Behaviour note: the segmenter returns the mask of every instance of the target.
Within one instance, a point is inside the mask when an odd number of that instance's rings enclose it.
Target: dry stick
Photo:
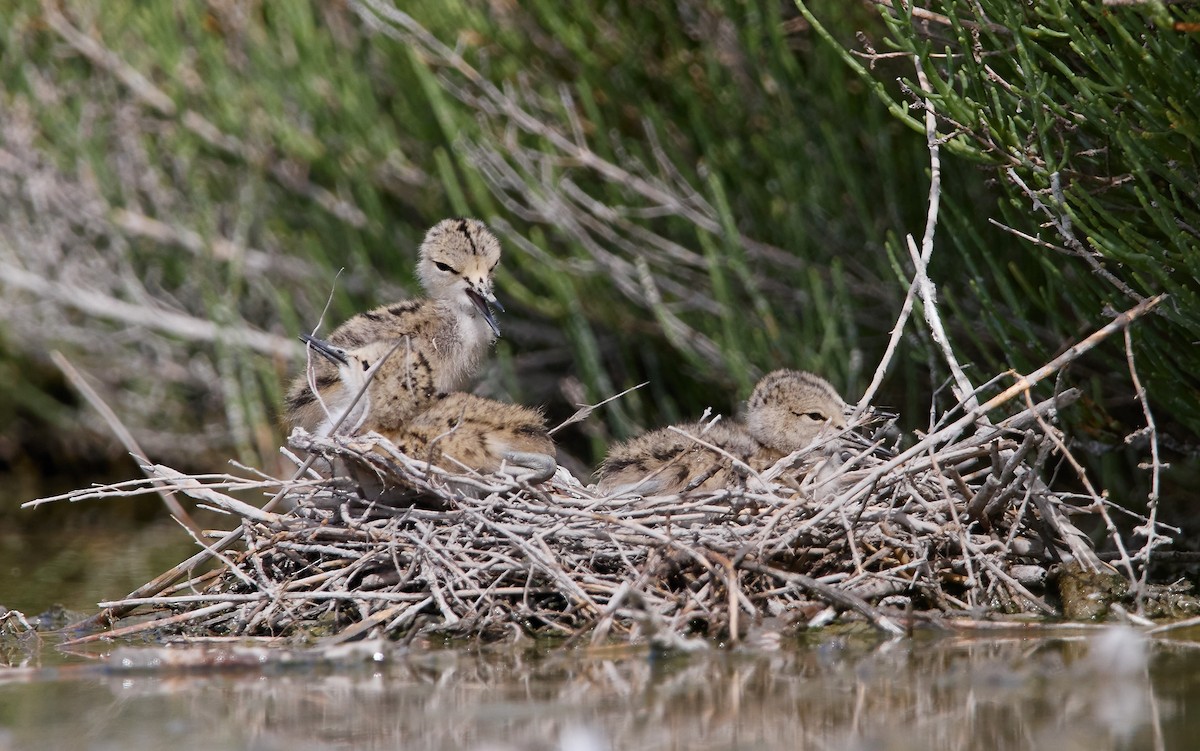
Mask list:
[[[1146,635],[1158,635],[1174,631],[1200,626],[1200,616],[1198,616],[1158,626],[1147,631]]]
[[[891,332],[888,344],[869,385],[856,405],[851,416],[851,421],[858,419],[867,409],[881,384],[902,336],[904,327],[911,313],[917,287],[917,280],[915,276],[910,284],[899,314]]]
[[[173,605],[211,601],[227,604],[237,604],[267,602],[275,600],[351,601],[355,600],[389,602],[416,602],[428,597],[422,593],[403,593],[341,590],[325,591],[289,591],[273,595],[261,592],[254,594],[241,594],[225,593],[137,598],[131,601],[139,605]],[[114,607],[130,601],[124,599],[101,603],[103,606]],[[522,592],[521,588],[513,588],[503,593],[514,594]],[[465,590],[465,594],[478,594],[484,590]],[[157,625],[151,622],[150,627]]]
[[[1000,484],[1002,490],[988,502],[983,511],[983,516],[989,519],[999,516],[1007,506],[1010,501],[1021,489],[1022,484],[1027,490],[1031,485],[1027,482],[1022,481],[1028,478],[1035,476],[1041,464],[1026,468],[1026,472],[1019,474],[1017,472],[1028,453],[1019,457],[1010,457],[1009,461],[1002,472]],[[1031,431],[1030,435],[1035,446],[1040,446],[1042,442],[1042,436]],[[1024,445],[1018,449],[1018,455]]]
[[[214,543],[130,593],[124,600],[156,595],[169,586],[189,570],[208,561],[215,553],[223,550],[243,536],[244,528],[240,526],[226,534]],[[119,618],[135,609],[138,605],[123,605],[104,610],[77,624],[72,628],[84,628],[98,626],[103,620]],[[331,432],[336,431],[366,392],[374,373],[370,372],[361,387],[351,400],[343,413],[331,428]],[[298,481],[317,460],[318,455],[314,453],[293,473],[289,483]],[[260,511],[269,513],[282,499],[289,489],[287,483],[262,507]],[[394,347],[380,362],[386,360],[395,349]]]
[[[745,600],[750,613],[756,613],[754,606],[741,591],[738,582],[737,571],[738,555],[731,557],[715,551],[709,551],[708,555],[715,559],[724,577],[726,588],[726,608],[730,643],[735,644],[739,641],[739,606],[741,601]],[[714,569],[709,572],[710,584],[715,587],[717,580]]]
[[[211,482],[203,487],[214,490],[234,490],[247,491],[275,487],[283,487],[290,490],[314,485],[324,481],[304,480],[290,483],[281,480],[255,481],[230,475],[208,474],[178,475],[187,482],[175,483],[155,478],[143,478],[78,489],[61,494],[34,499],[21,504],[22,508],[39,506],[48,503],[65,500],[71,502],[118,497],[132,497],[157,492],[159,487],[172,492],[181,491],[191,487],[196,487],[195,483],[204,480],[222,480],[222,482]],[[133,457],[139,460],[143,457]],[[145,467],[152,466],[146,463]]]
[[[1092,484],[1083,466],[1079,463],[1059,436],[1059,431],[1053,428],[1039,417],[1038,421],[1043,431],[1055,445],[1060,455],[1064,457],[1074,470],[1092,500],[1094,508],[1100,515],[1112,540],[1120,554],[1120,560],[1126,571],[1130,583],[1137,581],[1137,577],[1121,536],[1110,515],[1103,499]],[[1060,526],[1066,527],[1069,533],[1082,536],[1066,518],[1059,520]],[[1087,545],[1088,561],[1094,565],[1099,560],[1089,544]],[[1025,397],[1027,402],[1031,401],[1027,391]]]
[[[189,530],[187,530],[195,542],[203,549],[210,550],[212,555],[224,564],[234,576],[251,588],[266,592],[260,584],[252,579],[239,569],[236,564],[221,552],[214,550],[203,540],[201,536],[193,533]]]
[[[989,503],[1001,488],[1005,488],[1012,480],[1015,474],[1017,466],[1021,463],[1031,450],[1039,445],[1041,440],[1035,432],[1029,431],[1026,435],[1020,447],[1011,456],[998,474],[994,472],[988,475],[983,486],[968,502],[966,506],[966,513],[969,520],[974,521],[981,521],[991,515],[985,513]]]
[[[937,295],[936,289],[928,276],[922,255],[918,253],[912,235],[907,235],[906,242],[910,255],[916,269],[915,279],[922,298],[922,309],[927,326],[935,342],[938,346],[952,374],[954,395],[965,409],[972,409],[978,405],[975,388],[971,383],[956,358],[936,307]],[[981,419],[987,422],[987,418],[984,414]]]
[[[568,425],[583,421],[589,417],[595,409],[624,396],[649,384],[647,381],[634,386],[593,405],[580,405],[580,408],[576,412],[554,428],[548,431],[548,435],[552,435]]]
[[[930,156],[930,184],[926,224],[920,254],[916,252],[915,243],[911,235],[905,237],[916,271],[915,279],[922,298],[924,315],[930,332],[941,351],[956,384],[956,396],[965,409],[972,409],[978,405],[974,389],[957,360],[943,327],[936,305],[936,290],[926,271],[932,254],[940,204],[941,181],[940,150],[935,109],[932,100],[925,96],[924,101],[927,146]],[[920,56],[914,54],[913,61],[918,85],[925,91],[933,91],[930,82],[923,68]]]
[[[316,370],[313,364],[313,346],[306,340],[304,345],[305,357],[305,376],[307,384],[317,403],[321,408],[326,420],[332,421],[333,417],[316,383]],[[309,336],[315,338],[332,304],[336,289],[336,282],[345,269],[340,267],[330,286],[330,291],[316,323],[310,331]]]
[[[946,15],[937,13],[924,8],[906,3],[904,8],[896,8],[896,0],[869,0],[874,4],[885,8],[889,8],[898,13],[909,12],[913,18],[949,26],[960,24],[965,28],[976,30],[985,29],[994,33],[1009,35],[1013,34],[1012,30],[1002,25],[984,20],[979,22],[963,19],[952,19]],[[1105,0],[1106,5],[1113,0]]]
[[[723,561],[725,565],[725,573],[727,593],[727,601],[730,641],[735,645],[739,640],[739,600],[740,588],[736,569],[732,560],[727,558]]]
[[[880,385],[893,356],[912,308],[916,291],[920,290],[926,312],[926,319],[939,345],[945,341],[943,351],[957,380],[961,372],[945,338],[933,302],[936,294],[926,272],[934,247],[934,240],[939,212],[941,184],[940,149],[936,128],[936,114],[930,99],[924,99],[927,146],[930,156],[930,184],[927,205],[927,214],[920,255],[913,253],[915,272],[883,356],[868,387],[852,412],[852,419],[858,417],[866,409]],[[913,58],[919,85],[927,92],[932,88],[917,56]],[[978,403],[970,396],[970,402],[962,402],[970,409]],[[972,388],[959,395],[960,401],[972,393]],[[913,248],[913,241],[910,234],[907,238],[911,252]],[[964,375],[959,382],[959,390],[966,380]]]
[[[983,415],[1015,398],[1095,347],[1117,331],[1123,329],[1158,306],[1168,297],[1164,293],[1141,302],[1120,314],[1107,324],[1072,346],[1048,363],[1026,375],[1018,375],[1015,383],[985,403],[967,411],[958,420],[929,435],[905,451],[878,467],[794,531],[788,540],[781,541],[780,546],[825,518],[837,508],[858,500],[882,478],[932,447],[953,440]]]
[[[740,568],[768,575],[796,585],[829,604],[846,609],[854,610],[865,616],[874,627],[893,636],[903,635],[904,630],[861,598],[849,592],[826,586],[806,575],[785,571],[766,565],[748,561],[743,561],[738,564]]]
[[[115,414],[60,351],[52,350],[49,354],[51,360],[102,417],[128,452],[138,457],[146,456],[134,437]],[[169,512],[176,521],[195,536],[202,534],[202,528],[191,517],[174,496],[174,491],[163,490],[164,483],[159,480],[151,478]],[[146,472],[144,465],[141,469]]]
[[[623,578],[609,596],[608,602],[603,611],[586,624],[577,629],[562,645],[564,651],[574,646],[588,630],[592,630],[591,646],[595,646],[606,637],[611,627],[612,617],[622,605],[631,592],[641,592],[655,567],[659,564],[657,551],[651,550],[647,555],[640,572],[623,554],[622,559],[628,568],[637,573],[637,579]],[[643,600],[648,596],[642,593]]]
[[[1146,542],[1136,557],[1142,560],[1143,568],[1139,579],[1136,600],[1137,609],[1140,614],[1143,609],[1151,555],[1159,540],[1167,541],[1169,538],[1157,534],[1156,524],[1159,496],[1160,470],[1165,466],[1160,460],[1157,429],[1148,401],[1145,390],[1139,378],[1134,361],[1131,332],[1127,329],[1124,333],[1126,355],[1132,381],[1146,421],[1145,431],[1149,435],[1151,454],[1151,487],[1147,500],[1149,515],[1145,525],[1134,529],[1135,534],[1145,534]],[[1137,434],[1126,437],[1127,444]]]
[[[974,552],[982,563],[992,574],[1003,582],[1018,596],[1026,599],[1046,615],[1053,617],[1061,614],[1040,598],[1035,595],[1008,573],[1004,572],[998,565],[989,558],[986,552],[979,551],[973,544],[968,543],[969,547],[963,550],[969,560],[969,552]]]
[[[143,472],[151,476],[174,481],[173,487],[198,501],[205,501],[226,512],[234,514],[244,519],[272,526],[279,526],[280,515],[265,511],[227,495],[220,493],[173,469],[160,465],[150,465],[138,456]]]
[[[969,531],[958,515],[957,506],[947,486],[947,481],[938,464],[935,451],[931,450],[932,469],[938,481],[936,484],[947,504],[950,516],[951,526],[958,536],[963,555],[962,559],[967,573],[968,581],[967,600],[972,609],[977,607],[976,595],[982,581],[976,572],[972,559],[970,546]]]
[[[360,621],[330,636],[320,639],[317,643],[319,647],[328,647],[343,643],[352,639],[411,607],[410,602],[381,609]]]
[[[1009,167],[1006,172],[1009,179],[1020,188],[1032,202],[1032,209],[1041,211],[1048,217],[1067,247],[1062,249],[1069,254],[1083,258],[1096,274],[1110,283],[1128,297],[1141,303],[1145,298],[1130,287],[1103,266],[1098,258],[1100,254],[1094,250],[1089,250],[1074,234],[1069,216],[1064,213],[1058,214],[1049,206],[1043,203],[1035,191],[1019,176],[1014,167]],[[1051,174],[1052,186],[1051,190],[1060,212],[1065,206],[1065,201],[1061,189],[1059,173],[1055,172]]]
[[[97,641],[101,639],[122,637],[147,630],[190,621],[230,609],[236,606],[237,602],[219,602],[213,605],[148,622],[134,624],[109,631],[94,633],[65,641],[59,646],[70,646]],[[89,623],[91,619],[83,623]]]

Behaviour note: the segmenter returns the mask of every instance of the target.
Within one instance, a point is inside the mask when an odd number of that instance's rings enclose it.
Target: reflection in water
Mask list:
[[[1125,658],[1142,647],[1140,638],[1124,634],[1104,645],[1095,636],[1066,638],[921,639],[880,644],[825,637],[813,644],[764,653],[710,652],[663,660],[626,649],[612,652],[533,650],[481,654],[470,650],[394,652],[381,663],[337,669],[275,666],[253,671],[93,674],[82,679],[0,684],[0,751],[30,748],[119,748],[123,750],[249,748],[259,751],[321,749],[533,749],[583,751],[644,748],[667,749],[1057,749],[1186,748],[1196,736],[1195,720],[1180,709],[1200,691],[1200,649],[1157,642],[1145,661]]]

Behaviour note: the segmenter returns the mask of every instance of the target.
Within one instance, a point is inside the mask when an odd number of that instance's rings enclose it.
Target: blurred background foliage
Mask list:
[[[599,458],[608,441],[666,421],[736,408],[759,375],[781,365],[816,370],[856,399],[877,364],[913,273],[900,239],[923,228],[929,165],[910,55],[920,55],[946,140],[944,209],[931,271],[946,305],[943,314],[977,384],[1005,369],[1037,366],[1143,295],[1171,291],[1169,311],[1135,329],[1136,356],[1168,434],[1183,445],[1200,425],[1197,397],[1197,66],[1194,37],[1169,25],[1195,19],[1191,8],[945,2],[931,18],[868,3],[689,0],[667,3],[476,0],[325,2],[11,2],[0,14],[0,360],[8,386],[0,397],[2,460],[16,462],[36,445],[60,458],[113,448],[107,427],[67,390],[46,356],[57,347],[79,366],[157,460],[208,466],[229,456],[269,465],[282,438],[277,419],[283,383],[304,361],[295,333],[332,326],[368,306],[416,293],[411,269],[423,230],[447,215],[478,215],[500,234],[506,251],[498,281],[504,334],[480,382],[480,392],[545,406],[552,422],[646,379],[650,382],[562,438],[584,467]],[[1092,441],[1118,445],[1141,421],[1119,341],[1074,367],[1070,380],[1090,383],[1092,401],[1074,417]],[[918,327],[912,326],[880,397],[920,426],[945,375]]]

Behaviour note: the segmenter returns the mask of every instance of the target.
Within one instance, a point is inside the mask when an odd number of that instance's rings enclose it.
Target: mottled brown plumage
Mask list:
[[[420,410],[414,413],[406,397],[407,368],[400,359],[403,353],[387,341],[377,341],[349,351],[319,340],[310,339],[311,346],[336,366],[343,389],[349,394],[358,393],[366,383],[364,396],[345,423],[350,431],[361,433],[375,431],[389,440],[404,454],[453,472],[474,471],[489,474],[503,469],[528,470],[519,475],[532,482],[542,482],[556,471],[555,449],[540,411],[518,405],[504,403],[464,393],[437,394],[422,403]],[[377,497],[389,489],[374,473],[356,472],[356,476],[368,497]]]
[[[481,221],[470,219],[451,219],[440,222],[428,231],[420,248],[416,274],[428,297],[389,304],[355,316],[338,327],[328,338],[329,344],[349,351],[377,341],[396,345],[394,367],[404,367],[389,396],[411,416],[438,394],[459,390],[474,374],[499,330],[488,304],[503,309],[494,297],[492,275],[500,259],[500,243]],[[312,358],[312,374],[320,399],[311,390],[307,373],[295,378],[287,398],[285,419],[290,427],[300,426],[311,432],[327,434],[352,394],[347,393],[334,365],[324,358]]]
[[[748,403],[746,424],[722,420],[702,434],[704,423],[690,423],[676,428],[724,450],[716,452],[668,428],[659,429],[612,447],[598,472],[598,490],[605,495],[630,493],[664,495],[692,489],[712,490],[732,485],[740,476],[731,455],[757,471],[767,468],[780,458],[812,443],[827,426],[844,428],[846,406],[834,388],[822,378],[803,371],[777,370],[760,379]]]
[[[707,422],[695,422],[674,426],[686,436],[668,428],[657,429],[612,447],[597,473],[599,492],[606,495],[632,493],[643,495],[663,495],[681,492],[688,489],[711,490],[729,486],[738,476],[733,460],[719,452],[715,452],[688,436],[718,447],[743,462],[748,462],[760,447],[744,427],[736,422],[722,420],[705,429]]]
[[[452,470],[465,468],[486,473],[499,472],[504,464],[528,467],[528,455],[535,454],[551,458],[549,469],[553,475],[555,449],[540,411],[519,405],[499,402],[469,394],[459,392],[438,397],[435,402],[398,430],[388,431],[373,428],[388,438],[407,455]]]

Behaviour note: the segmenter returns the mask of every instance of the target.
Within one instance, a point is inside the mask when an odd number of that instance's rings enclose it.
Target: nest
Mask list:
[[[1177,531],[1157,521],[1154,502],[1145,518],[1113,504],[1093,484],[1054,423],[1058,412],[1080,396],[1074,388],[1034,404],[1031,388],[1162,301],[1156,297],[1136,305],[1045,365],[981,401],[1003,376],[976,390],[954,366],[960,399],[923,434],[882,453],[878,442],[855,452],[841,435],[793,454],[760,472],[726,455],[740,471],[732,488],[655,497],[602,496],[560,468],[551,481],[532,486],[519,476],[457,474],[402,454],[379,435],[318,437],[297,430],[290,439],[297,471],[288,481],[261,475],[186,475],[144,462],[145,479],[80,490],[26,504],[159,493],[204,549],[121,600],[100,603],[109,619],[138,615],[137,621],[74,642],[152,630],[198,637],[324,636],[329,643],[367,635],[499,637],[521,635],[641,641],[668,648],[689,647],[697,634],[733,642],[844,620],[859,621],[892,635],[918,620],[972,622],[1000,614],[1097,618],[1131,600],[1142,610],[1153,590],[1146,580],[1153,552]],[[410,488],[409,495],[367,502],[343,471],[349,463],[385,476],[386,485]],[[235,519],[230,532],[206,534],[194,527],[175,497],[178,492]],[[1079,493],[1051,488],[1043,479],[1049,466],[1074,468]],[[1143,545],[1131,552],[1112,514],[1132,516]],[[1104,562],[1081,527],[1099,529],[1115,566]],[[266,491],[273,495],[261,508],[235,496]],[[1003,406],[1011,413],[999,423],[988,418]],[[215,570],[193,575],[208,560],[218,560]],[[1153,477],[1161,466],[1152,440]],[[1134,378],[1152,433],[1144,392]],[[587,418],[587,407],[567,422]]]
[[[119,616],[150,608],[155,617],[116,630],[117,634],[156,628],[196,636],[332,636],[336,641],[369,634],[502,637],[516,633],[602,640],[616,638],[680,646],[697,634],[738,641],[768,622],[780,633],[840,619],[863,621],[884,632],[899,633],[904,619],[999,614],[1059,615],[1062,606],[1047,583],[1053,566],[1066,560],[1118,583],[1116,593],[1134,588],[1133,568],[1103,564],[1077,525],[1080,516],[1108,520],[1104,501],[1053,491],[1041,479],[1041,469],[1063,444],[1052,422],[1055,411],[1078,396],[1069,390],[995,424],[979,422],[933,450],[916,446],[886,458],[869,449],[854,453],[813,446],[758,474],[746,468],[743,482],[720,491],[656,497],[601,497],[563,470],[547,483],[532,487],[516,477],[455,474],[401,454],[378,435],[319,437],[296,431],[290,444],[310,456],[291,481],[224,475],[185,476],[161,465],[144,465],[148,479],[66,493],[69,500],[174,490],[235,518],[235,528],[202,553],[125,599],[100,604]],[[368,503],[336,469],[348,461],[366,465],[413,489],[409,504]],[[163,584],[208,556],[219,560],[218,568],[167,589]],[[266,509],[237,499],[245,491],[274,492]]]

